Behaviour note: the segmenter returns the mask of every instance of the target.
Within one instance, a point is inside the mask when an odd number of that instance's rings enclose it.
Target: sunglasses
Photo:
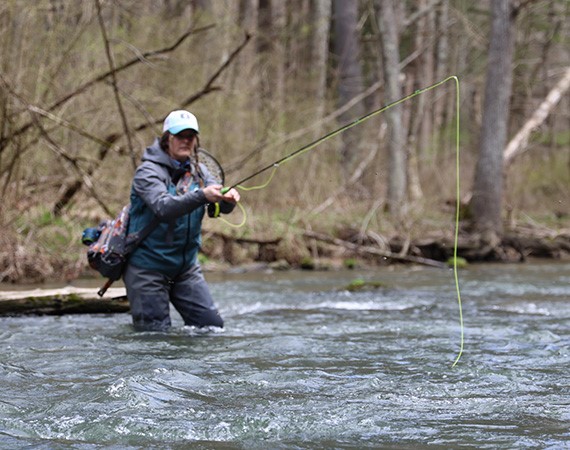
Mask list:
[[[175,137],[180,140],[189,139],[187,140],[192,140],[196,135],[196,133],[192,131],[186,130],[185,130],[173,135]]]

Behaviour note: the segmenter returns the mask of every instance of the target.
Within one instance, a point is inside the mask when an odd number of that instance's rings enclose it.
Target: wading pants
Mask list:
[[[195,265],[172,280],[159,272],[144,269],[128,264],[124,274],[124,281],[126,286],[134,328],[138,331],[165,331],[171,326],[170,312],[170,301],[182,317],[186,325],[199,327],[210,326],[223,327],[223,321],[215,306],[208,287],[199,265]]]

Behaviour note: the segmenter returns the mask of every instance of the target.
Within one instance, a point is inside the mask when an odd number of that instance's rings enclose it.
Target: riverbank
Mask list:
[[[444,267],[450,264],[454,255],[454,235],[449,231],[430,231],[413,236],[395,233],[389,237],[348,227],[342,227],[333,232],[307,230],[293,231],[281,236],[248,237],[211,230],[204,230],[203,245],[199,260],[207,271],[289,270],[294,269],[314,270],[350,268],[361,266],[380,266],[394,264],[415,264]],[[493,242],[483,236],[461,232],[458,237],[457,255],[463,263],[488,262],[520,263],[530,258],[540,258],[565,261],[570,259],[570,228],[553,229],[542,226],[530,226],[526,225],[508,229],[500,240]],[[88,267],[85,254],[86,247],[78,245],[65,253],[60,250],[48,251],[34,243],[24,246],[1,238],[3,244],[0,253],[0,282],[14,284],[56,282],[67,282],[91,276],[97,278],[98,274]]]
[[[429,273],[438,278],[442,274],[448,274],[450,264],[442,264],[443,270],[432,267],[413,267],[409,264],[391,264],[386,261],[383,268],[362,259],[354,259],[350,266],[337,258],[321,258],[318,262],[310,267],[300,268],[290,266],[286,261],[266,262],[249,262],[238,265],[231,265],[225,262],[211,260],[204,262],[202,266],[208,280],[212,284],[228,282],[232,283],[264,280],[273,285],[270,280],[295,279],[311,277],[333,278],[339,282],[333,290],[348,292],[385,290],[390,288],[394,274],[409,270],[416,274]],[[0,317],[19,316],[62,316],[72,314],[120,314],[129,312],[129,304],[124,286],[120,281],[116,283],[101,298],[97,294],[105,280],[93,271],[87,271],[79,278],[66,285],[60,282],[20,285],[0,284]],[[506,264],[489,262],[474,264],[464,272],[460,272],[461,278],[482,271],[502,270],[507,271],[529,270],[542,271],[544,267],[558,267],[567,263],[570,259],[530,257],[525,259],[525,263]],[[458,264],[459,269],[467,269],[466,265]],[[323,287],[313,286],[317,292]]]
[[[352,228],[343,228],[332,235],[308,230],[298,234],[292,239],[245,239],[221,233],[207,233],[203,250],[207,260],[221,261],[231,265],[239,265],[255,263],[266,263],[275,269],[300,268],[309,269],[322,267],[324,261],[332,267],[340,267],[349,268],[357,263],[383,265],[396,263],[429,265],[437,267],[450,263],[454,255],[455,236],[448,232],[433,232],[414,238],[397,234],[389,238],[373,233],[364,233]],[[530,258],[541,258],[559,260],[570,260],[570,229],[555,230],[542,227],[532,227],[527,226],[509,229],[499,241],[489,242],[484,236],[460,232],[457,242],[457,256],[466,262],[523,262]]]

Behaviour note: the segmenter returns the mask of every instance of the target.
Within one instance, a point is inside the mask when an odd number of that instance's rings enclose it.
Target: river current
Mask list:
[[[172,312],[174,327],[170,333],[134,333],[128,314],[25,317],[0,318],[0,449],[319,449],[410,448],[549,449],[570,448],[570,263],[546,264],[529,263],[518,265],[476,265],[459,271],[465,337],[464,352],[456,366],[451,367],[460,349],[459,312],[452,271],[430,268],[394,267],[352,271],[206,275],[226,324],[225,331],[203,335],[184,327],[176,312]],[[370,291],[350,293],[342,288],[356,278],[383,282],[386,287]]]

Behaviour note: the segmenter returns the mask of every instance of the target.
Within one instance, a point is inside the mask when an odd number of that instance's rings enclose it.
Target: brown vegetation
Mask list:
[[[463,201],[459,255],[471,260],[523,260],[528,256],[567,258],[570,223],[570,136],[568,129],[570,102],[564,82],[570,68],[568,2],[557,0],[519,2],[513,29],[514,49],[507,141],[501,216],[504,231],[499,237],[472,233],[469,203],[479,152],[491,20],[489,1],[475,4],[450,0],[406,2],[358,1],[359,9],[345,12],[343,27],[333,27],[331,1],[206,2],[133,0],[66,2],[43,0],[35,2],[4,2],[0,7],[2,61],[0,65],[0,227],[0,283],[74,278],[86,272],[85,248],[80,245],[81,230],[116,212],[127,202],[133,170],[143,150],[160,131],[161,120],[172,109],[183,107],[195,112],[201,124],[201,143],[223,163],[230,184],[357,117],[393,100],[394,92],[408,94],[454,74],[460,79],[460,194]],[[284,261],[293,266],[326,259],[340,261],[357,257],[370,264],[413,258],[446,261],[453,246],[455,220],[455,90],[450,82],[400,105],[400,117],[379,116],[281,166],[267,189],[241,192],[247,216],[246,226],[235,229],[220,221],[205,221],[204,253],[212,260],[230,263]],[[357,47],[348,58],[340,58],[340,45],[349,38]],[[394,31],[378,19],[387,6],[392,6]],[[386,66],[396,43],[399,64]],[[395,147],[390,124],[401,126]],[[251,185],[265,183],[268,173],[251,180]],[[406,156],[394,170],[394,158],[404,152]],[[353,86],[346,85],[352,73],[359,78]],[[334,40],[333,33],[352,33]]]

